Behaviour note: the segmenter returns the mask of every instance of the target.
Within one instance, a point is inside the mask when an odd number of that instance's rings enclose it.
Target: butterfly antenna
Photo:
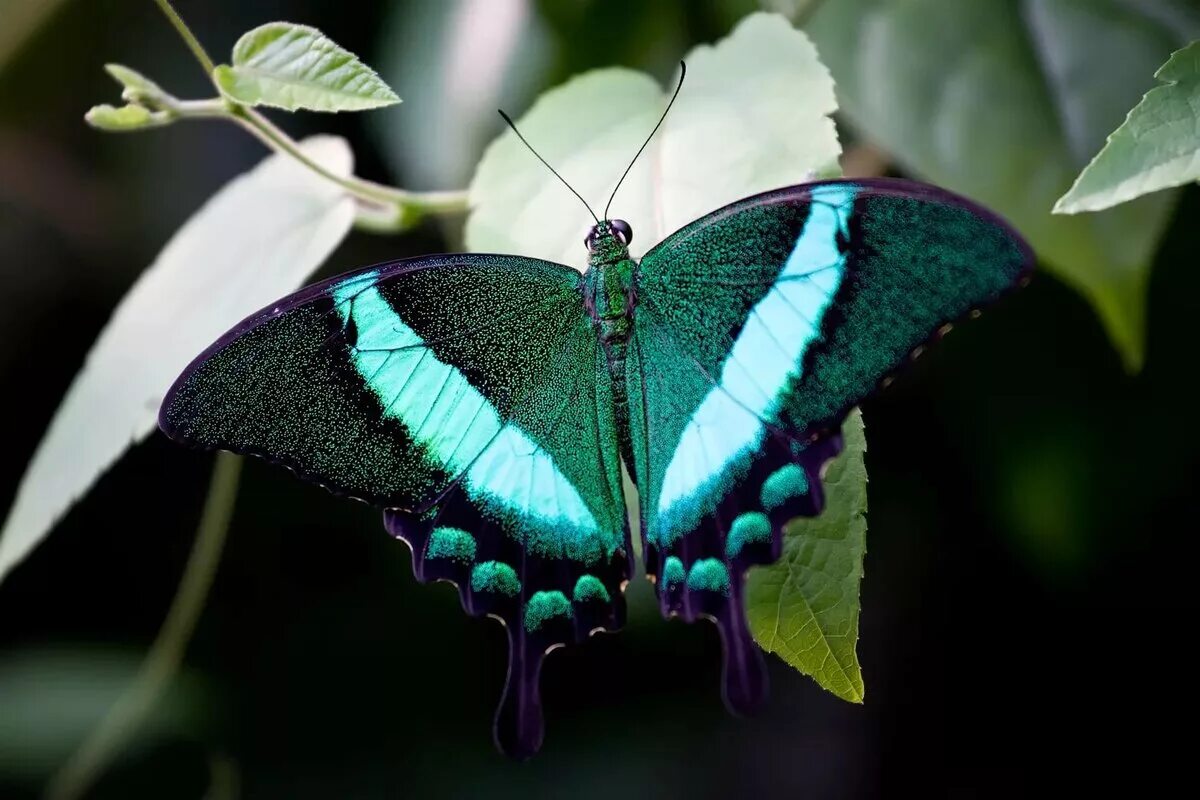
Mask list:
[[[658,121],[651,132],[637,152],[616,185],[604,210],[604,218],[608,220],[608,211],[615,196],[622,183],[638,159],[662,124],[678,95],[683,84],[686,73],[686,63],[681,60],[680,64],[681,72],[677,86],[671,98]]]
[[[601,222],[588,203],[530,144],[520,132],[511,118],[502,110],[498,110],[499,114],[510,127],[520,140],[541,162],[556,177],[582,202],[598,226]]]

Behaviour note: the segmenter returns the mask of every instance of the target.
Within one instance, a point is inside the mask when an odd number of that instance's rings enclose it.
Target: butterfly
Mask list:
[[[997,216],[950,192],[900,179],[824,180],[748,197],[694,221],[634,260],[628,252],[634,229],[624,220],[597,217],[586,237],[587,270],[518,255],[455,254],[420,257],[375,266],[312,285],[248,317],[196,358],[168,392],[160,412],[160,429],[179,443],[261,456],[333,491],[383,507],[386,530],[410,546],[416,579],[452,581],[468,614],[499,618],[509,637],[508,681],[494,723],[499,749],[519,759],[536,753],[544,738],[538,678],[544,656],[556,647],[623,626],[623,591],[635,568],[622,485],[622,463],[637,486],[644,564],[664,616],[715,621],[724,646],[723,697],[733,712],[751,713],[768,691],[762,655],[750,637],[742,601],[747,569],[779,559],[785,522],[823,510],[822,467],[843,448],[839,432],[845,416],[941,329],[1020,284],[1034,264],[1028,245]]]

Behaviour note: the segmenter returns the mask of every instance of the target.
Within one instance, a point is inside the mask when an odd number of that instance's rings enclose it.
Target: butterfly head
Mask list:
[[[589,256],[589,262],[594,266],[603,266],[629,258],[628,247],[632,239],[632,230],[629,224],[623,220],[615,219],[602,221],[591,227],[584,240]]]

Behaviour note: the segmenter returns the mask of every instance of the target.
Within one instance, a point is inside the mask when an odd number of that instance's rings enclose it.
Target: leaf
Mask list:
[[[126,449],[154,430],[158,407],[171,382],[198,353],[245,316],[294,289],[325,260],[351,229],[355,211],[353,201],[330,182],[319,178],[287,156],[274,155],[223,188],[183,225],[119,304],[68,391],[23,478],[0,537],[0,579],[33,548],[65,512]],[[301,145],[309,156],[339,175],[349,175],[353,159],[344,139],[316,136]]]
[[[835,109],[832,81],[808,39],[778,15],[751,14],[716,46],[700,46],[687,55],[687,80],[671,113],[627,177],[613,203],[612,215],[630,221],[634,232],[631,250],[637,257],[673,231],[705,213],[753,193],[837,173],[838,142],[830,115]],[[663,111],[670,93],[644,73],[623,69],[605,69],[586,73],[544,94],[518,122],[522,134],[600,213],[616,182]],[[520,253],[584,267],[587,254],[582,240],[592,221],[590,215],[509,131],[490,144],[470,186],[472,210],[466,225],[466,243],[471,250]]]
[[[217,67],[213,74],[220,90],[228,98],[243,105],[276,107],[292,111],[300,109],[328,112],[365,110],[392,105],[401,101],[388,86],[353,54],[337,45],[314,28],[283,22],[275,22],[258,27],[243,35],[235,45],[232,56],[233,66],[223,65]]]
[[[1148,193],[1200,180],[1200,40],[1175,53],[1154,75],[1164,85],[1154,88],[1132,109],[1124,122],[1109,137],[1103,149],[1084,169],[1068,192],[1055,205],[1054,212],[1068,214],[1105,209]]]
[[[784,554],[775,564],[750,570],[745,603],[751,633],[763,649],[775,653],[794,668],[814,678],[821,686],[842,699],[861,704],[865,691],[856,651],[860,610],[859,589],[866,546],[867,477],[864,458],[866,443],[861,414],[856,410],[844,423],[845,450],[830,465],[824,482],[828,505],[819,517],[794,519],[785,529]]]
[[[119,64],[111,63],[105,65],[105,69],[111,77],[124,87],[122,98],[129,102],[136,102],[144,100],[156,100],[166,97],[167,93],[153,81],[149,79],[132,69]]]
[[[750,194],[837,173],[839,147],[830,115],[835,109],[832,81],[806,36],[777,15],[751,14],[716,46],[695,48],[687,57],[687,80],[670,115],[620,188],[611,215],[628,220],[634,229],[632,252],[638,256],[690,220]],[[518,123],[525,137],[600,211],[618,178],[659,117],[669,96],[662,86],[645,74],[623,69],[607,69],[584,74],[544,94]],[[489,146],[471,185],[472,212],[465,228],[471,250],[520,253],[584,267],[586,252],[582,240],[592,218],[509,131]],[[838,484],[835,498],[865,496],[861,429],[849,430],[846,459],[858,466]],[[826,513],[823,530],[831,537],[840,529],[846,542],[858,541],[859,554],[843,556],[859,564],[865,522]],[[858,619],[858,591],[847,591],[834,607],[820,611],[831,620]],[[862,699],[862,677],[840,683],[812,668],[822,684],[841,696]],[[766,638],[754,631],[759,644],[773,646],[772,629],[765,629]],[[799,625],[803,619],[787,616],[779,625]],[[807,663],[795,658],[789,662],[802,668]],[[795,540],[794,529],[789,529],[789,544]]]
[[[126,132],[164,125],[172,120],[166,112],[159,111],[153,112],[141,105],[129,104],[119,107],[105,104],[92,107],[85,115],[85,121],[94,128],[110,132]]]
[[[1168,54],[1200,32],[1200,10],[1181,0],[1026,0],[843,0],[818,5],[807,28],[834,75],[844,112],[863,134],[892,153],[908,171],[970,196],[1006,216],[1029,238],[1045,265],[1092,302],[1129,369],[1137,370],[1143,361],[1145,289],[1153,253],[1173,205],[1170,193],[1148,197],[1096,216],[1074,218],[1050,215],[1054,203],[1150,83],[1150,75]]]

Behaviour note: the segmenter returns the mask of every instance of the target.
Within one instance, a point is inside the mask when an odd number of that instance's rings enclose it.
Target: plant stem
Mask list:
[[[182,578],[164,623],[133,683],[117,700],[107,714],[52,780],[45,794],[49,800],[73,800],[82,796],[131,738],[177,672],[206,601],[222,552],[236,498],[242,460],[236,455],[223,452],[217,455],[208,493],[195,540]]]
[[[161,10],[175,28],[204,70],[211,81],[215,65],[211,58],[180,16],[168,0],[154,0]]]
[[[218,118],[232,120],[276,152],[287,154],[315,173],[341,187],[359,202],[356,226],[377,233],[395,233],[407,230],[428,214],[460,213],[466,211],[468,198],[466,191],[412,192],[363,179],[353,175],[341,176],[329,170],[306,155],[297,142],[256,109],[234,103],[221,97],[205,100],[184,101],[168,95],[155,98],[156,104],[145,98],[140,102],[169,111],[177,118]],[[168,0],[155,0],[211,79],[215,64]]]
[[[227,116],[253,135],[274,151],[287,154],[320,176],[340,186],[366,206],[360,213],[357,220],[359,227],[377,232],[398,232],[406,230],[427,214],[461,213],[467,209],[467,191],[413,192],[379,184],[352,175],[342,176],[332,172],[306,155],[298,143],[259,112],[254,109],[234,104],[226,104],[224,114],[204,114],[210,116]]]

